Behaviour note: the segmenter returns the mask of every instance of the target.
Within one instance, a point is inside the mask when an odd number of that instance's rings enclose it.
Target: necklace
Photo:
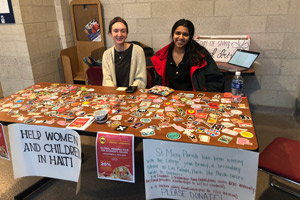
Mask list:
[[[117,50],[116,52],[117,56],[119,59],[120,61],[122,58],[122,54],[123,56],[124,51],[118,52]]]

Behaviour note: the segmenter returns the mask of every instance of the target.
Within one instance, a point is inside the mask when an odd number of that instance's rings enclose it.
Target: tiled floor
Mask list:
[[[143,164],[142,151],[135,152],[136,166],[136,184],[102,180],[97,179],[96,168],[95,149],[94,142],[95,138],[91,137],[82,136],[82,149],[85,154],[84,161],[82,167],[81,188],[78,194],[75,194],[76,188],[76,183],[67,181],[58,180],[54,180],[50,182],[44,187],[26,199],[29,199],[94,199],[103,199],[108,200],[119,199],[138,200],[145,199]],[[300,140],[300,126],[294,117],[290,116],[270,115],[271,114],[254,113],[253,118],[261,152],[274,138],[281,136],[299,140]],[[35,177],[28,177],[15,180],[13,179],[13,175],[11,162],[0,158],[0,167],[1,171],[0,178],[0,199],[13,199],[13,197],[40,178]],[[258,172],[256,199],[259,200],[293,200],[300,199],[283,192],[273,189],[268,186],[268,175],[262,172]],[[242,197],[241,200],[247,200],[247,197]]]

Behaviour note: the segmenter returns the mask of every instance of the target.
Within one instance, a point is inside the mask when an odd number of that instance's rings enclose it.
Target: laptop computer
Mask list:
[[[251,51],[239,49],[237,49],[233,55],[227,63],[218,63],[218,67],[221,69],[222,69],[229,71],[241,71],[249,69],[258,57],[260,53],[258,52]]]

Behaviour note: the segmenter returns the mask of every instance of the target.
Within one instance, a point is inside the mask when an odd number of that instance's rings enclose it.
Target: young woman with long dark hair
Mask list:
[[[176,90],[218,92],[223,92],[224,82],[223,74],[219,70],[215,62],[208,51],[194,40],[194,26],[191,21],[184,19],[179,19],[173,26],[171,34],[172,36],[172,42],[157,52],[151,59],[155,69],[155,78],[154,83],[157,85],[161,85],[168,86]]]

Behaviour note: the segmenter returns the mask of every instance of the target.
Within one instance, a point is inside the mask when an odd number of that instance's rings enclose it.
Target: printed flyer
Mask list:
[[[135,182],[134,165],[134,144],[133,146],[134,139],[134,135],[124,134],[117,134],[101,132],[98,131],[96,141],[96,149],[97,169],[98,179],[104,179],[115,180],[134,183]]]
[[[93,19],[85,26],[84,31],[87,35],[91,41],[101,41],[101,33],[100,26],[97,20],[95,19]]]
[[[0,122],[0,158],[4,158],[5,159],[10,160],[8,150],[6,143],[5,135],[3,127],[3,126]]]
[[[78,117],[72,121],[66,128],[75,129],[81,130],[85,130],[92,122],[93,124],[93,122],[95,118],[93,117]]]

